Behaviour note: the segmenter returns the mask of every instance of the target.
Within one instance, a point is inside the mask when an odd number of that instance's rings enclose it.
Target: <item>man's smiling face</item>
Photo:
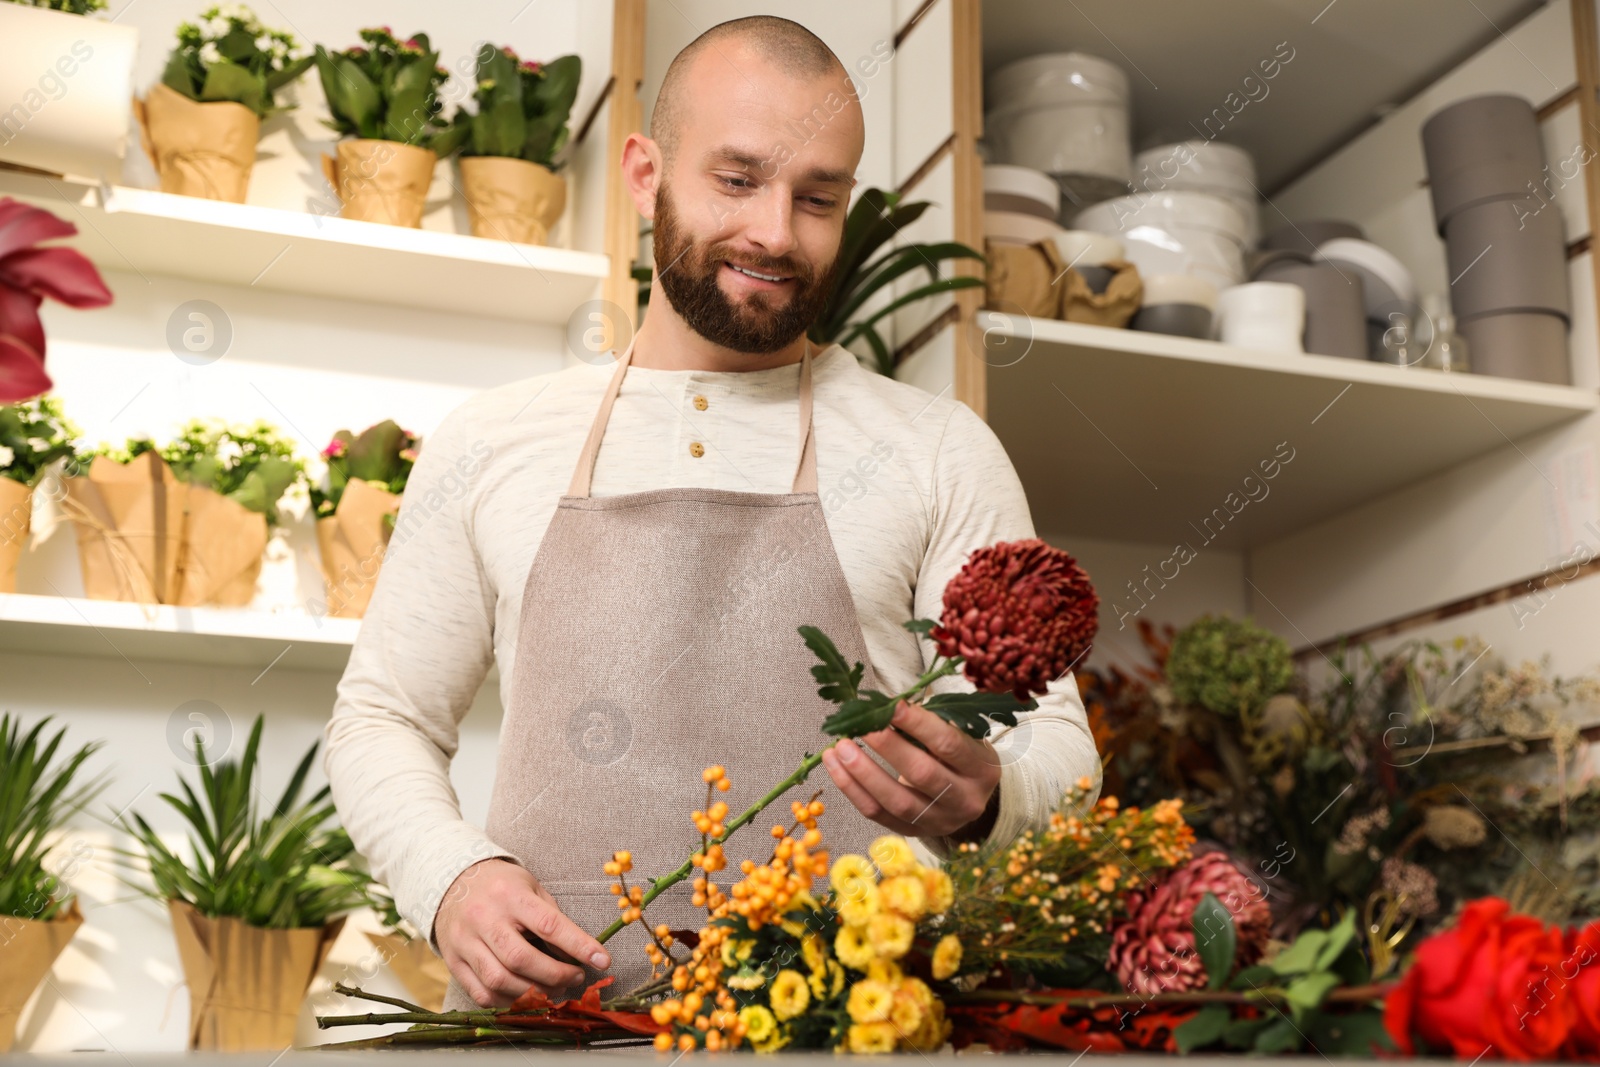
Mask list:
[[[855,169],[862,153],[865,124],[843,67],[818,77],[782,72],[756,50],[734,40],[701,51],[687,72],[675,103],[673,130],[655,200],[654,251],[660,286],[673,307],[691,328],[712,342],[739,352],[772,353],[792,343],[817,319],[831,293]]]

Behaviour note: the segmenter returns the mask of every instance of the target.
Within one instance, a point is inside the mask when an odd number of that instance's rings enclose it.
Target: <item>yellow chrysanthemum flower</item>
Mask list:
[[[894,1051],[896,1043],[896,1033],[891,1023],[886,1022],[850,1025],[847,1034],[847,1044],[850,1052],[861,1054],[889,1053]]]
[[[873,916],[868,925],[868,939],[876,955],[893,960],[902,957],[911,948],[916,926],[908,919],[888,913]]]
[[[774,1032],[766,1041],[759,1043],[752,1042],[752,1047],[759,1053],[769,1053],[776,1052],[790,1043],[792,1035],[787,1028],[779,1026],[775,1028]]]
[[[889,1018],[894,992],[892,988],[884,983],[864,978],[851,987],[846,1008],[852,1020],[858,1023],[880,1022]]]
[[[774,978],[769,989],[769,1000],[775,1016],[780,1020],[790,1019],[804,1012],[809,1003],[810,993],[806,980],[799,972],[791,969],[782,969]]]
[[[889,909],[913,921],[920,919],[927,910],[927,894],[921,878],[910,875],[903,875],[883,880],[879,885],[882,904]]]
[[[814,896],[807,890],[800,890],[791,897],[789,902],[784,908],[784,913],[802,909],[809,911],[817,910],[820,906]]]
[[[954,893],[953,884],[948,873],[940,869],[925,869],[920,873],[926,895],[928,911],[935,914],[941,914],[949,909],[953,903]]]
[[[767,983],[767,975],[762,970],[748,971],[740,971],[723,977],[724,984],[730,988],[744,991],[748,991],[760,988]]]
[[[950,934],[940,939],[936,946],[932,960],[932,974],[935,979],[942,980],[949,978],[959,969],[962,957],[962,946],[956,935]]]
[[[925,1013],[931,1011],[936,999],[930,987],[920,979],[913,976],[904,978],[900,984],[900,988],[915,998],[924,1010]]]
[[[782,919],[779,923],[780,928],[794,937],[799,938],[804,937],[806,933],[806,927],[797,921],[786,919]]]
[[[898,964],[890,960],[884,959],[874,959],[868,966],[866,972],[869,979],[882,982],[892,987],[898,986],[902,980],[902,971]]]
[[[768,1040],[774,1035],[778,1028],[776,1019],[768,1008],[760,1005],[752,1005],[739,1010],[738,1017],[746,1026],[745,1038],[753,1044],[759,1044]]]
[[[755,945],[754,939],[735,939],[731,938],[723,941],[720,947],[721,959],[725,967],[735,967],[738,962],[748,959]]]
[[[808,983],[814,997],[820,1001],[831,1000],[839,995],[844,986],[845,972],[838,962],[828,959],[824,968],[813,972],[808,979]]]
[[[855,878],[861,878],[870,882],[876,880],[876,870],[868,859],[859,855],[852,854],[841,857],[834,862],[830,871],[830,883],[836,890],[840,888],[842,882]]]
[[[913,1035],[920,1029],[927,1013],[914,994],[905,989],[900,989],[895,992],[889,1018],[900,1034]]]
[[[910,846],[904,838],[894,835],[885,835],[876,839],[869,848],[869,854],[875,863],[882,878],[891,878],[914,873],[920,867]]]
[[[935,1000],[931,1008],[925,1015],[922,1027],[906,1039],[906,1045],[915,1050],[925,1052],[935,1051],[943,1046],[951,1030],[951,1025],[944,1015],[942,1002]]]
[[[811,933],[804,936],[801,940],[801,949],[802,957],[808,969],[814,973],[823,969],[826,958],[825,946],[819,934]]]
[[[847,966],[859,971],[865,971],[877,955],[867,936],[866,930],[860,927],[846,926],[841,928],[835,939],[834,952],[840,962]]]
[[[858,877],[846,880],[837,888],[834,906],[845,923],[851,926],[865,926],[881,909],[881,896],[878,886],[870,880]]]

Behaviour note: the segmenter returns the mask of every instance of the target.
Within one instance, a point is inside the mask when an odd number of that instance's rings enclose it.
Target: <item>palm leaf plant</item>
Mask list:
[[[837,343],[848,347],[852,342],[863,338],[872,349],[879,372],[892,376],[895,364],[893,355],[878,329],[879,322],[906,306],[946,293],[985,285],[983,279],[969,276],[940,277],[940,263],[949,260],[985,260],[979,252],[959,242],[911,243],[880,251],[933,205],[928,201],[904,202],[900,193],[871,188],[865,190],[847,216],[833,291],[826,307],[808,333],[811,340],[819,344]],[[868,313],[867,305],[888,285],[919,270],[927,271],[928,281]]]
[[[150,885],[134,887],[156,900],[185,902],[209,918],[233,917],[251,926],[272,929],[315,928],[344,913],[368,904],[370,877],[359,865],[348,833],[332,823],[336,812],[326,785],[304,802],[300,798],[318,746],[315,742],[301,760],[275,805],[263,813],[257,777],[263,717],[256,717],[241,758],[208,761],[203,739],[197,736],[194,747],[200,780],[198,793],[180,778],[181,795],[166,793],[160,795],[186,822],[189,858],[168,847],[147,821],[137,813],[118,818],[123,828],[134,837],[138,850],[123,853],[144,862]]]
[[[46,740],[43,735],[51,719],[42,719],[24,734],[21,719],[8,713],[0,717],[0,911],[7,915],[42,921],[56,920],[70,904],[70,898],[57,877],[46,869],[44,861],[57,833],[66,820],[89,804],[107,783],[103,775],[79,782],[83,765],[102,745],[94,741],[69,752],[61,752],[65,727]]]

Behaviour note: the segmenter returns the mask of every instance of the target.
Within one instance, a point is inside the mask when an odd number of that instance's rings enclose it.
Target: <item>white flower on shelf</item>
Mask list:
[[[269,54],[273,53],[273,38],[268,34],[263,33],[255,39],[254,43],[257,50]]]
[[[0,468],[6,468],[12,465],[15,459],[15,455],[14,450],[6,446],[0,446]]]
[[[216,459],[225,464],[231,463],[243,457],[243,450],[237,441],[226,439],[219,443],[216,452]]]
[[[28,443],[29,447],[36,451],[43,451],[48,450],[51,446],[50,442],[41,438],[29,438]]]
[[[202,46],[200,53],[200,57],[203,63],[209,66],[213,65],[221,61],[222,57],[218,48],[215,42],[209,41]]]

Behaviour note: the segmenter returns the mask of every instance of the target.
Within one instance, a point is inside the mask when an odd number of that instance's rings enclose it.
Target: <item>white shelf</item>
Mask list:
[[[980,313],[988,377],[988,421],[1006,447],[1026,487],[1036,528],[1045,532],[1169,546],[1183,540],[1198,550],[1207,543],[1237,548],[1269,541],[1531,434],[1594,412],[1600,402],[1594,390],[1483,376],[1449,374],[1332,357],[1242,349],[1206,341],[996,313]],[[1294,448],[1294,458],[1234,516],[1224,505],[1230,491],[1246,499],[1244,481],[1282,442]],[[1215,508],[1223,508],[1230,521],[1198,529]]]
[[[609,265],[605,255],[537,246],[248,205],[242,205],[125,187],[101,187],[0,169],[0,193],[45,208],[77,226],[79,234],[65,242],[82,250],[99,268],[263,288],[289,293],[364,301],[546,324],[564,324],[578,305],[597,296]]]
[[[107,657],[133,661],[148,660],[291,670],[343,670],[361,622],[355,619],[329,618],[315,619],[302,612],[276,614],[252,610],[200,607],[186,608],[41,595],[0,594],[0,652]]]

